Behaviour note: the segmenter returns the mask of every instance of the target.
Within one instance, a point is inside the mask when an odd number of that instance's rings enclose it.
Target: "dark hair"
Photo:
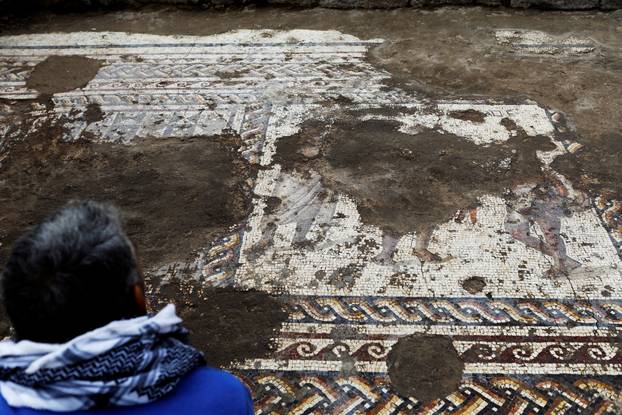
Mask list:
[[[1,279],[0,286],[4,306],[11,321],[17,338],[49,343],[61,343],[115,320],[134,317],[140,314],[132,289],[133,285],[140,282],[133,246],[122,230],[117,210],[109,206],[90,201],[82,202],[71,202],[21,237],[15,242]]]

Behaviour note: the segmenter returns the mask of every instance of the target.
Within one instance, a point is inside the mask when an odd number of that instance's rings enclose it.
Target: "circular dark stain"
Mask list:
[[[101,121],[103,118],[104,114],[99,104],[95,103],[91,103],[87,105],[87,108],[84,114],[85,121],[88,123],[92,123],[94,122]]]
[[[33,89],[44,95],[52,95],[56,93],[65,92],[84,87],[88,82],[94,78],[103,64],[102,61],[81,56],[54,56],[49,57],[37,64],[27,80],[26,85],[29,89]]]
[[[465,290],[471,294],[476,294],[481,293],[486,286],[486,282],[484,278],[477,276],[473,276],[463,281],[461,285]]]
[[[464,364],[454,347],[449,337],[428,335],[413,335],[400,338],[390,351],[387,363],[390,380],[399,394],[405,397],[410,396],[425,402],[446,397],[457,390],[460,385],[464,368]]]
[[[481,123],[485,122],[486,115],[479,111],[472,109],[457,111],[452,111],[449,115],[454,118],[475,123]]]

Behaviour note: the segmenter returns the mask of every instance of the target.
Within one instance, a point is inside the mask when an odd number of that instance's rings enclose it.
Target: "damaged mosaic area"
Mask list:
[[[224,236],[199,250],[193,261],[171,261],[151,271],[164,281],[185,277],[207,287],[233,287],[277,295],[288,312],[271,349],[264,357],[243,359],[229,367],[252,389],[257,413],[309,414],[400,413],[619,413],[621,361],[618,327],[622,322],[619,202],[604,195],[588,195],[551,166],[557,157],[579,150],[562,114],[530,102],[462,101],[424,98],[385,85],[391,75],[366,61],[367,51],[383,42],[329,31],[264,31],[236,31],[208,37],[134,35],[119,33],[85,33],[33,35],[0,38],[0,99],[19,102],[40,96],[26,84],[29,74],[49,56],[85,56],[102,62],[94,78],[81,88],[52,93],[53,111],[34,102],[28,110],[33,117],[70,119],[63,139],[69,142],[84,139],[134,146],[138,140],[211,136],[232,131],[242,139],[236,149],[257,172],[252,184],[252,212]],[[432,344],[439,355],[434,364],[424,360],[413,367],[437,377],[435,364],[453,369],[438,375],[448,394],[417,399],[422,380],[406,378],[396,369],[411,352],[424,357]],[[2,105],[0,113],[1,148],[25,133],[12,127],[17,116],[12,105]],[[498,30],[497,42],[524,48],[533,36]],[[573,53],[591,47],[567,39]],[[406,342],[413,338],[424,338],[423,344]],[[418,199],[431,204],[412,207]],[[85,115],[97,106],[97,117]]]

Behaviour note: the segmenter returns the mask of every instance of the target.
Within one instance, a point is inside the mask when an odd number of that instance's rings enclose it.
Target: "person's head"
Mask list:
[[[109,206],[88,201],[84,202],[71,202],[18,239],[13,246],[12,251],[0,280],[0,291],[4,305],[18,339],[50,343],[61,343],[115,320],[130,318],[145,314],[142,279],[138,271],[136,258],[132,244],[122,230],[117,210]]]

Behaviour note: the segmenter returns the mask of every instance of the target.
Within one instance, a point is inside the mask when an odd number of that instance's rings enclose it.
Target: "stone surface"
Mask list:
[[[528,8],[532,7],[549,9],[572,10],[593,9],[598,8],[600,4],[600,0],[510,0],[509,6],[519,8]]]
[[[610,10],[622,8],[620,0],[266,0],[267,4],[288,5],[300,7],[321,7],[341,9],[372,8],[388,9],[405,7],[426,8],[445,6],[483,5],[484,6],[500,6],[520,8],[535,8],[569,10],[580,10],[600,8],[604,10]],[[23,13],[30,12],[33,8],[51,8],[57,10],[82,10],[90,8],[109,7],[132,7],[151,4],[162,4],[191,6],[205,8],[239,7],[245,5],[264,4],[264,2],[251,0],[242,1],[230,0],[70,0],[41,0],[30,2],[28,6],[20,5],[12,5],[8,0],[0,0],[0,8],[16,9]]]
[[[424,8],[446,6],[455,5],[466,6],[475,4],[475,0],[411,0],[409,4],[413,7],[419,7]]]
[[[272,4],[293,5],[305,7],[316,7],[316,6],[329,8],[342,9],[362,8],[369,9],[388,9],[406,7],[409,5],[409,0],[268,0],[268,3]]]
[[[600,8],[604,10],[613,10],[622,9],[622,0],[600,0]]]

